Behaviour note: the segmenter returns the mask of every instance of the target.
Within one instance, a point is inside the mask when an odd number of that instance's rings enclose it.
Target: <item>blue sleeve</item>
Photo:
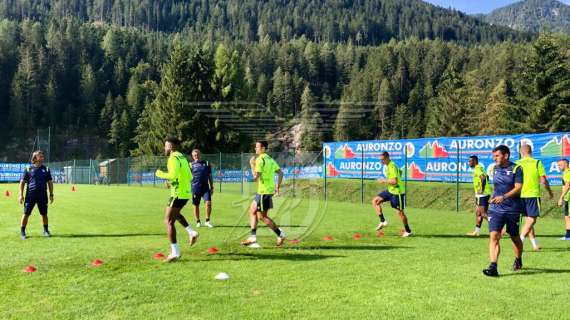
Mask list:
[[[515,168],[514,176],[515,180],[515,183],[523,183],[523,172],[522,167],[518,166],[516,167]]]

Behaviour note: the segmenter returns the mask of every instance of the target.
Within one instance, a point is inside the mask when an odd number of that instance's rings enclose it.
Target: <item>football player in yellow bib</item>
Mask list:
[[[476,223],[475,230],[467,235],[474,236],[480,236],[480,230],[483,219],[486,217],[489,204],[490,197],[492,193],[489,181],[489,178],[485,171],[483,165],[479,164],[478,157],[473,154],[469,159],[468,165],[473,169],[473,184],[475,193],[476,209]]]
[[[570,241],[570,218],[569,214],[570,188],[570,172],[569,161],[566,159],[560,159],[557,163],[559,168],[562,173],[563,186],[562,191],[560,197],[558,201],[558,205],[563,208],[564,219],[565,219],[566,232],[564,237],[560,238],[560,240],[565,240]]]

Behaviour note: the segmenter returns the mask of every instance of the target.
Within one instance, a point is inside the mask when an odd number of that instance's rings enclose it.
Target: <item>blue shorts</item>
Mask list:
[[[378,194],[378,197],[382,198],[385,201],[389,201],[391,205],[392,208],[400,210],[404,210],[405,206],[405,194],[398,194],[400,195],[390,193],[388,190],[385,190]]]
[[[564,201],[563,208],[563,212],[565,217],[568,216],[569,216],[569,203],[568,201]]]
[[[481,197],[475,197],[476,205],[480,207],[484,207],[487,210],[489,207],[489,203],[490,197],[488,194],[487,196]]]
[[[204,201],[209,202],[211,201],[211,192],[209,188],[207,189],[192,191],[192,202],[194,206],[200,205],[201,200],[203,197]]]
[[[492,231],[501,232],[506,225],[506,230],[509,235],[514,236],[518,236],[519,232],[520,214],[518,213],[500,213],[489,211],[488,214],[488,218],[489,232],[494,232]]]
[[[536,197],[538,198],[521,198],[523,205],[523,210],[522,214],[525,216],[532,217],[539,217],[540,215],[540,207],[541,202],[540,198]]]
[[[32,212],[35,206],[37,205],[40,215],[45,216],[48,214],[48,200],[47,195],[43,196],[33,196],[27,197],[25,198],[24,207],[24,215],[29,216]]]
[[[261,195],[256,193],[254,202],[255,201],[257,205],[257,211],[260,212],[267,212],[268,210],[273,208],[273,203],[272,199],[273,195],[269,194],[265,194]]]

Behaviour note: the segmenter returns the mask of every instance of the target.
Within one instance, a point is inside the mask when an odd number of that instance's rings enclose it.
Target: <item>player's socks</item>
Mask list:
[[[44,227],[43,228],[44,232],[49,233],[49,229],[47,224],[42,226]]]
[[[380,222],[383,222],[381,223],[385,222],[385,218],[383,214],[382,213],[378,215],[380,220]]]
[[[23,236],[26,232],[26,227],[22,226],[21,229],[21,233]]]
[[[405,224],[404,226],[405,230],[407,233],[411,233],[412,232],[408,224]]]
[[[570,238],[570,229],[567,229],[566,231],[565,238]]]
[[[480,233],[480,225],[478,226],[476,226],[475,229],[475,233]]]
[[[532,239],[530,239],[531,243],[533,247],[533,248],[537,248],[538,246],[538,244],[536,238]]]
[[[497,263],[495,262],[491,262],[489,266],[490,269],[495,269],[496,271],[497,267]]]
[[[172,256],[176,256],[176,257],[180,256],[180,251],[179,247],[177,243],[173,243],[172,245],[171,243],[171,254]]]
[[[185,227],[185,229],[190,235],[193,231],[193,230],[190,225],[189,225]]]
[[[271,230],[279,237],[280,236],[282,231],[280,229],[276,227],[277,228]]]
[[[256,229],[251,229],[251,236],[255,237],[256,235],[256,233],[257,229],[255,228]]]

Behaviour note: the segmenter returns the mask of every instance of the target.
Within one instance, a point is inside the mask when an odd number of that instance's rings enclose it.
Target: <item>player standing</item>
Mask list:
[[[268,215],[269,210],[273,208],[273,204],[272,197],[280,195],[280,189],[283,178],[283,173],[278,164],[266,153],[268,146],[267,141],[258,141],[255,146],[256,158],[255,156],[250,159],[250,164],[253,178],[258,184],[258,189],[250,208],[250,217],[251,235],[240,243],[243,245],[251,245],[257,242],[256,235],[258,219],[262,220],[277,236],[277,240],[276,245],[279,246],[283,245],[286,235],[275,223]],[[275,174],[278,173],[278,179],[277,186],[275,186]]]
[[[565,221],[566,232],[564,237],[560,238],[560,240],[565,240],[570,241],[570,218],[569,214],[570,208],[569,209],[570,193],[570,172],[569,161],[566,159],[560,159],[557,163],[559,168],[562,172],[562,176],[563,184],[562,191],[560,197],[558,201],[558,205],[563,208],[563,212]]]
[[[474,236],[480,236],[480,230],[483,220],[486,216],[489,205],[489,201],[491,194],[491,189],[488,176],[485,171],[484,167],[478,162],[478,157],[474,155],[471,155],[468,163],[470,167],[474,169],[473,174],[473,184],[475,193],[476,209],[476,221],[475,230],[467,235]]]
[[[500,246],[501,232],[504,226],[512,241],[515,258],[513,266],[513,270],[519,270],[523,267],[522,262],[523,244],[519,236],[519,219],[523,208],[520,196],[523,180],[523,171],[521,167],[510,161],[510,151],[507,146],[499,145],[493,151],[493,158],[495,162],[494,171],[494,189],[493,196],[490,201],[490,206],[488,214],[488,220],[490,236],[489,246],[490,264],[488,268],[483,270],[483,275],[494,277],[498,277],[497,264],[500,252]]]
[[[383,184],[387,184],[387,190],[380,193],[372,200],[372,204],[375,209],[380,221],[379,225],[377,226],[376,230],[380,230],[388,224],[383,215],[381,203],[389,201],[391,205],[397,212],[404,226],[405,230],[402,234],[402,237],[408,237],[412,235],[412,232],[410,228],[406,214],[404,213],[405,205],[405,187],[401,180],[401,174],[400,170],[394,162],[390,160],[389,153],[385,151],[381,154],[380,159],[387,168],[386,173],[387,179],[378,179],[379,183]]]
[[[206,212],[206,218],[205,225],[210,228],[214,228],[210,221],[212,208],[212,196],[214,192],[214,187],[212,175],[212,170],[208,161],[201,160],[201,151],[195,148],[192,152],[192,156],[193,160],[191,164],[192,170],[192,200],[194,208],[194,213],[197,227],[201,227],[200,214],[200,203],[202,198],[204,199]]]
[[[171,253],[166,259],[169,263],[180,258],[181,254],[177,241],[176,235],[175,222],[177,221],[187,230],[189,237],[191,246],[197,241],[198,233],[192,229],[185,218],[181,213],[181,209],[185,206],[190,198],[190,184],[192,176],[188,162],[185,156],[179,151],[180,141],[176,138],[169,138],[165,141],[164,150],[165,154],[168,158],[167,165],[168,171],[164,172],[160,170],[156,170],[156,176],[167,180],[170,185],[170,197],[168,205],[165,210],[165,221],[167,232],[171,245]]]
[[[43,237],[51,237],[48,226],[48,197],[47,192],[49,189],[49,200],[52,204],[54,199],[52,176],[49,168],[44,165],[44,152],[37,150],[32,155],[32,165],[27,167],[22,174],[19,185],[19,203],[24,205],[24,212],[21,221],[21,239],[24,240],[27,238],[26,231],[27,223],[35,205],[37,205],[43,222]],[[24,186],[26,186],[26,191],[24,197]]]
[[[523,242],[528,235],[534,251],[541,249],[536,240],[534,226],[540,214],[540,206],[541,202],[540,195],[540,184],[543,184],[548,192],[551,199],[553,198],[553,193],[550,187],[546,176],[546,172],[544,166],[540,160],[535,159],[531,157],[532,150],[531,146],[523,143],[520,148],[521,159],[515,162],[523,169],[524,177],[521,193],[521,198],[523,206],[523,214],[525,217],[525,223],[522,229],[520,237]]]

